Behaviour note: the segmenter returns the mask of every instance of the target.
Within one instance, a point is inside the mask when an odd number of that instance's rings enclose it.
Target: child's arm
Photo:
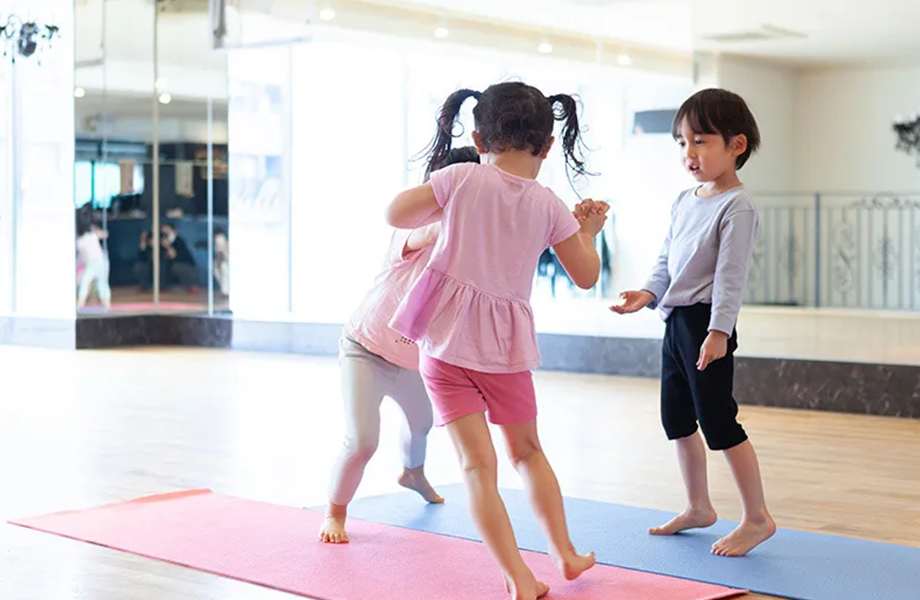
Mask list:
[[[671,234],[670,227],[667,234],[657,261],[652,273],[643,288],[644,291],[652,295],[653,299],[647,304],[654,308],[667,291],[670,284],[670,277],[668,265],[670,250]]]
[[[717,260],[712,295],[712,313],[709,331],[720,331],[729,337],[734,329],[741,306],[743,293],[753,256],[755,238],[758,225],[758,217],[755,209],[743,209],[725,217],[721,225]]]
[[[553,246],[555,254],[575,285],[582,289],[589,289],[596,284],[600,274],[600,259],[594,244],[594,239],[601,231],[606,221],[606,213],[609,207],[606,203],[596,203],[592,202],[587,210],[576,209],[576,214],[582,228],[573,235]],[[596,205],[596,210],[589,208]]]
[[[428,182],[422,185],[400,193],[391,203],[386,210],[386,221],[390,226],[402,229],[415,229],[433,221],[433,217],[441,208],[436,199],[432,183]]]
[[[723,358],[727,353],[728,341],[734,329],[741,306],[743,291],[752,259],[758,221],[756,209],[739,211],[725,217],[720,229],[719,248],[716,265],[712,296],[712,311],[708,335],[701,348],[697,364],[699,370],[704,370],[714,361]]]
[[[405,252],[411,252],[421,250],[436,243],[441,231],[441,222],[436,222],[426,226],[414,229],[409,236],[405,244]]]

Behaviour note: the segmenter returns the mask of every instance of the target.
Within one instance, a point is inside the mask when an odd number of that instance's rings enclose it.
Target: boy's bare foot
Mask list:
[[[716,523],[718,519],[717,514],[713,508],[711,507],[705,509],[688,509],[662,526],[649,528],[648,532],[652,535],[673,535],[686,530],[693,529],[710,527]]]
[[[331,516],[327,515],[324,520],[319,533],[320,540],[325,543],[341,544],[350,542],[345,529],[345,517]]]
[[[777,525],[769,515],[765,515],[757,520],[745,520],[733,531],[713,544],[712,549],[713,554],[728,557],[738,557],[743,556],[775,534]]]
[[[556,558],[555,563],[566,580],[574,580],[597,563],[593,551],[583,556],[573,552],[563,558]]]
[[[512,600],[534,600],[542,598],[548,594],[550,589],[545,583],[536,580],[531,573],[528,581],[516,586],[512,580],[507,576],[505,576],[505,587]]]
[[[421,495],[428,503],[439,504],[444,502],[444,498],[439,495],[433,488],[424,474],[424,467],[420,467],[413,469],[405,468],[403,472],[398,479],[398,483],[403,487],[414,491]]]

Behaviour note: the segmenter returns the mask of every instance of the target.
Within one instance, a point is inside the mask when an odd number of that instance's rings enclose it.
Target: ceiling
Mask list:
[[[689,54],[695,51],[725,52],[803,65],[832,63],[899,62],[920,63],[920,35],[916,32],[920,19],[920,0],[878,0],[854,3],[841,10],[841,0],[462,0],[367,0],[379,5],[416,6],[449,14],[459,14],[513,24],[572,34],[614,40]],[[138,52],[149,62],[152,57],[152,3],[148,0],[103,0],[86,0],[78,4],[77,59],[96,58],[103,34],[110,54],[124,58]],[[160,62],[199,63],[217,70],[220,58],[211,52],[205,0],[168,0],[167,15],[161,21]],[[230,3],[263,12],[284,4],[300,7],[292,13],[305,18],[310,0],[226,0]],[[99,28],[104,5],[108,23],[133,23],[130,27]],[[171,37],[171,29],[186,41],[178,46],[161,42]],[[338,0],[312,0],[315,6],[335,5]]]
[[[502,21],[576,33],[673,50],[690,52],[693,46],[690,0],[465,0],[461,3],[453,0],[374,0],[378,4],[414,5],[482,16]]]
[[[839,0],[464,0],[462,7],[454,0],[378,0],[384,4],[414,5],[474,13],[485,17],[555,29],[562,29],[676,50],[721,52],[773,59],[802,65],[893,61],[920,63],[920,35],[916,32],[920,19],[920,0],[877,0],[844,5]]]
[[[920,19],[920,3],[916,0],[874,0],[870,2],[845,3],[838,0],[695,0],[693,4],[695,45],[697,49],[723,51],[799,64],[865,63],[894,62],[920,64],[920,35],[916,32]],[[710,36],[742,35],[749,41],[715,42]],[[766,39],[751,40],[752,35],[765,34]]]

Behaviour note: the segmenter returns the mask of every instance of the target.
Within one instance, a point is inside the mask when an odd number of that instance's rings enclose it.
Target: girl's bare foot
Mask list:
[[[517,585],[507,576],[505,576],[505,587],[512,600],[534,600],[542,598],[548,594],[550,590],[548,586],[544,583],[536,580],[532,574],[529,574],[528,580]]]
[[[711,507],[704,509],[688,509],[662,526],[649,528],[648,532],[652,535],[673,535],[686,530],[693,529],[710,527],[716,523],[718,519],[716,511]]]
[[[439,495],[433,488],[424,474],[424,466],[413,469],[405,468],[403,472],[398,479],[398,483],[403,487],[412,490],[416,492],[424,498],[426,502],[434,504],[439,504],[444,502],[444,498]]]
[[[574,580],[597,563],[593,551],[583,556],[572,551],[572,553],[562,558],[555,558],[556,566],[567,580]]]
[[[327,515],[324,520],[319,533],[320,540],[325,543],[342,544],[350,542],[345,529],[345,517]]]
[[[767,513],[755,520],[747,519],[741,522],[737,528],[729,534],[713,544],[712,549],[713,554],[728,557],[738,557],[743,556],[775,534],[776,530],[775,521]]]

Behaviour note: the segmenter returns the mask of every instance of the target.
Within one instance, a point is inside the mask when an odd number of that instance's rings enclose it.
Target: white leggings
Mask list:
[[[95,283],[95,288],[100,301],[107,304],[111,298],[111,291],[108,280],[109,276],[109,272],[108,265],[105,258],[97,258],[89,261],[85,264],[78,294],[78,298],[81,305],[86,302],[91,290],[91,286]]]
[[[343,336],[340,341],[339,359],[346,418],[346,436],[343,450],[334,468],[329,494],[330,502],[341,506],[348,505],[353,498],[360,482],[366,465],[377,449],[380,431],[380,406],[384,396],[392,398],[401,408],[405,416],[402,429],[402,447],[404,467],[417,468],[425,463],[427,435],[433,425],[432,407],[419,372],[397,366],[371,352],[348,336]]]

